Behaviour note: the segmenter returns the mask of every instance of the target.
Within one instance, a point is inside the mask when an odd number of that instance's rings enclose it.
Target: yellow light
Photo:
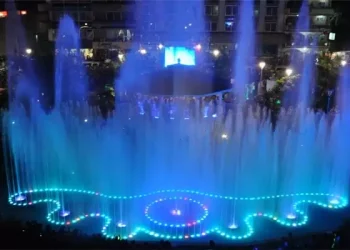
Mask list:
[[[5,18],[7,15],[7,11],[0,11],[0,18]]]
[[[262,70],[266,65],[266,63],[262,61],[262,62],[259,63],[259,66]]]

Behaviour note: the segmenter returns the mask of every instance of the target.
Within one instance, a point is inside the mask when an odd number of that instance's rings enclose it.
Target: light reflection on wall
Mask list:
[[[164,67],[166,67],[170,65],[178,64],[180,61],[180,64],[185,65],[195,65],[195,52],[193,49],[189,49],[184,47],[166,47],[165,50],[165,54]]]

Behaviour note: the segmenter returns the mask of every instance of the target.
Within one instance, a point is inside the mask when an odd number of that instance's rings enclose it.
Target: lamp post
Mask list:
[[[218,57],[220,55],[220,51],[218,49],[214,49],[213,52],[212,52],[215,57]]]
[[[286,70],[286,74],[289,78],[293,72],[294,71],[290,68],[287,68]]]
[[[25,50],[25,51],[27,55],[31,55],[32,53],[32,49],[28,48]]]
[[[341,62],[341,66],[345,67],[344,66],[348,63],[347,62],[346,60],[342,60]]]
[[[260,78],[260,82],[262,82],[263,76],[263,70],[266,65],[267,64],[263,61],[262,60],[259,64],[259,66],[261,70]]]

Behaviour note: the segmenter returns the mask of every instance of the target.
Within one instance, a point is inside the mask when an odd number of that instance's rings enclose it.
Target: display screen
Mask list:
[[[166,67],[170,65],[178,64],[187,65],[191,65],[189,66],[195,65],[195,53],[194,49],[190,49],[183,47],[166,47],[165,50],[165,54],[164,67]]]

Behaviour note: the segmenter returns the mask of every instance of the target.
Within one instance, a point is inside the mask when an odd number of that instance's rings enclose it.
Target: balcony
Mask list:
[[[335,12],[332,8],[328,7],[311,7],[310,5],[310,15],[313,16],[321,15],[330,16],[335,14]]]
[[[285,11],[285,15],[290,16],[297,16],[299,13],[299,9],[295,8],[286,8]]]

